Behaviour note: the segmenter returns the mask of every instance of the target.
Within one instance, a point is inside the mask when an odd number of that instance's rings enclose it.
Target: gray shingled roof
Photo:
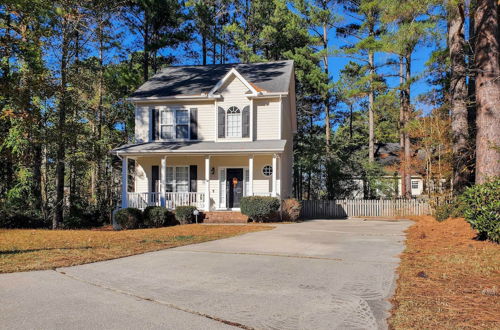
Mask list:
[[[280,152],[284,151],[286,140],[258,140],[260,141],[244,142],[222,142],[206,141],[184,142],[153,142],[123,145],[110,151],[114,154],[159,153],[229,153],[252,152]]]
[[[229,71],[234,67],[245,79],[268,92],[287,92],[292,74],[293,66],[293,61],[289,60],[285,61],[280,61],[260,63],[240,64],[229,64],[198,66],[173,66],[165,68],[151,78],[130,96],[133,98],[152,97],[160,97],[196,95],[209,92],[225,75]]]

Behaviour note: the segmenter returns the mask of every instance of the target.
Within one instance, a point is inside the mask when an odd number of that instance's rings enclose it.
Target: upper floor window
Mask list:
[[[234,106],[231,106],[227,111],[227,137],[242,137],[242,118],[240,109]]]
[[[188,110],[184,109],[178,109],[174,110],[170,109],[161,110],[160,115],[160,138],[165,140],[174,139],[189,139],[189,114]]]

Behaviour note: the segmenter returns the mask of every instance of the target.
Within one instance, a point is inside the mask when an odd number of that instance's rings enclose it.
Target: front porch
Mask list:
[[[131,207],[143,209],[149,206],[158,206],[174,209],[179,206],[194,206],[203,211],[229,210],[238,211],[240,199],[245,196],[271,196],[280,197],[281,179],[281,158],[279,154],[274,154],[190,155],[132,155],[122,156],[122,208]],[[129,161],[134,160],[134,165]]]

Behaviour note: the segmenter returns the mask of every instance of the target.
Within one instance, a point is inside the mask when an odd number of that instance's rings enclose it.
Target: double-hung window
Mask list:
[[[174,167],[166,167],[166,192],[189,192],[189,166],[176,166]]]
[[[185,139],[189,139],[189,111],[186,109],[166,109],[160,111],[160,137],[162,140]]]

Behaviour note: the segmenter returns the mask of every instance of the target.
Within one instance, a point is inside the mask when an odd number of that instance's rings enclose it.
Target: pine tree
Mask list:
[[[499,6],[497,0],[477,0],[475,9],[474,22],[475,37],[474,42],[475,67],[477,71],[475,82],[477,112],[476,161],[476,183],[483,183],[493,177],[500,176],[500,63],[500,39]]]

